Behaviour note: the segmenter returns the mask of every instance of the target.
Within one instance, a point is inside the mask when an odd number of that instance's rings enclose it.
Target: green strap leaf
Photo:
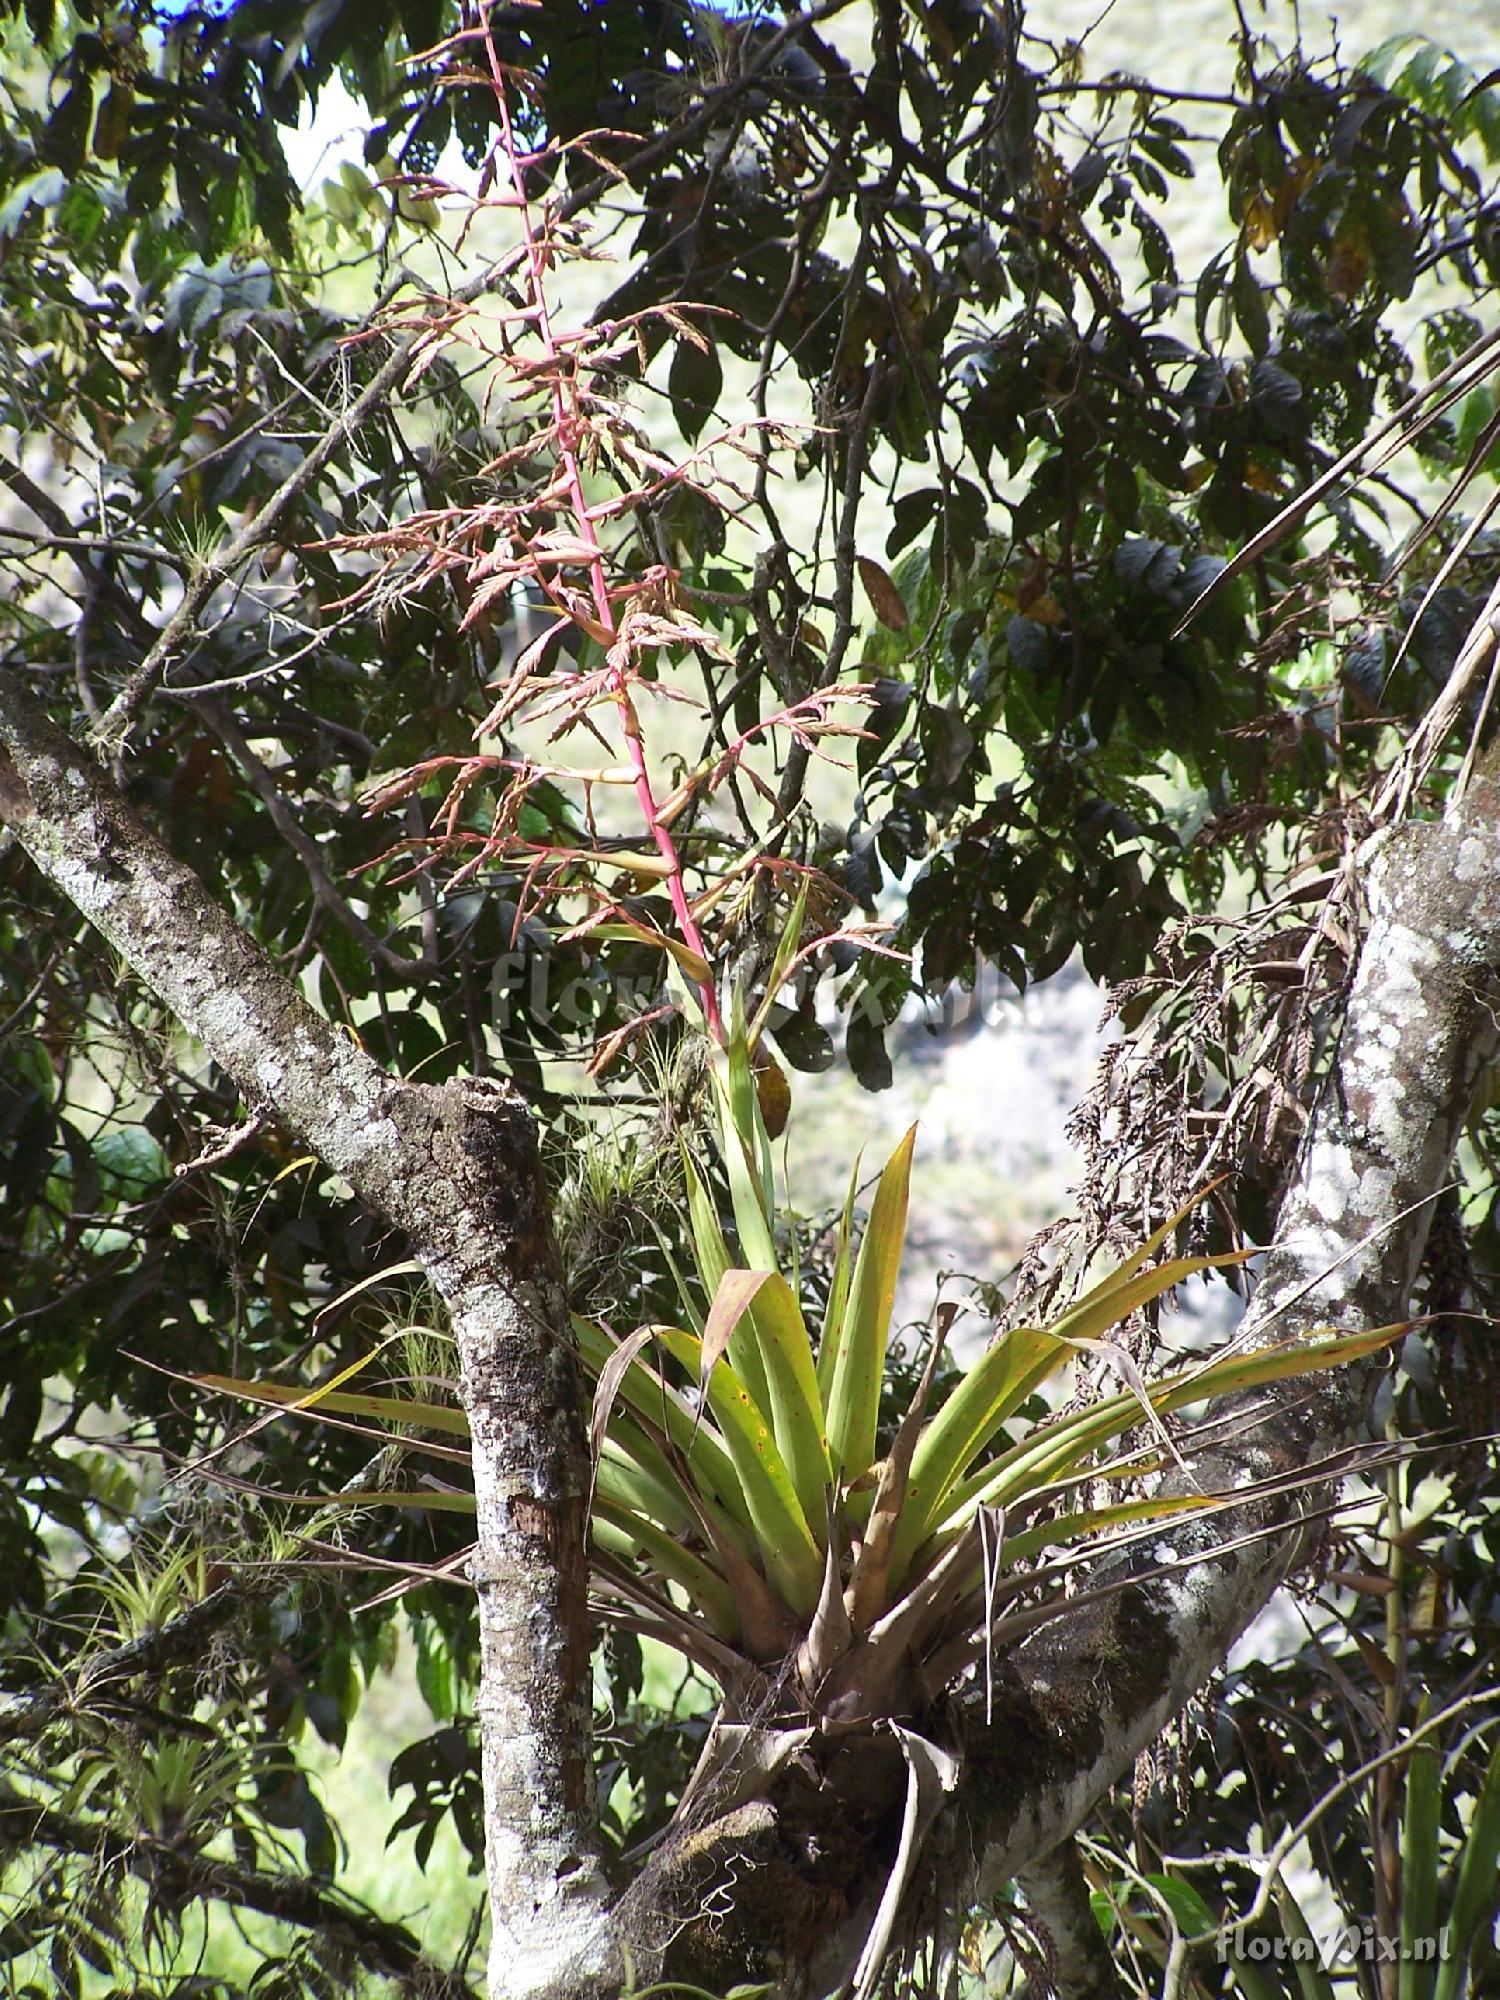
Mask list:
[[[655,1468],[643,1463],[640,1455],[649,1456],[650,1444],[642,1435],[620,1436],[618,1429],[604,1440],[594,1474],[595,1496],[603,1495],[657,1523],[667,1533],[679,1536],[692,1530],[695,1524],[694,1515],[668,1471],[665,1479],[658,1477]]]
[[[721,1438],[660,1374],[638,1358],[626,1366],[619,1388],[619,1398],[648,1425],[656,1427],[688,1466],[701,1492],[712,1495],[743,1531],[754,1534],[737,1470]],[[597,1378],[619,1346],[604,1329],[575,1315],[572,1321],[586,1372]]]
[[[708,1373],[707,1399],[733,1463],[767,1577],[797,1618],[810,1618],[816,1601],[824,1563],[770,1429],[744,1384],[726,1360],[720,1359]],[[702,1344],[684,1330],[663,1328],[660,1335],[669,1352],[696,1376],[701,1368]]]
[[[735,1263],[724,1238],[713,1203],[693,1161],[684,1148],[684,1169],[696,1262],[705,1297],[711,1302],[716,1298],[726,1272]],[[769,1391],[760,1357],[748,1335],[736,1340],[730,1351],[730,1361],[763,1412],[769,1409]],[[768,1237],[762,1242],[764,1261],[745,1250],[743,1231],[740,1242],[746,1261],[769,1271],[775,1269],[775,1259],[767,1247]],[[734,1179],[732,1167],[730,1173],[732,1194]]]
[[[725,1269],[733,1262],[721,1230],[713,1203],[690,1152],[683,1146],[682,1157],[695,1261],[706,1296],[711,1300]]]
[[[852,1265],[853,1216],[860,1168],[860,1159],[856,1157],[838,1230],[835,1261],[825,1312],[817,1358],[818,1383],[825,1410],[831,1394],[834,1370],[846,1312]]]
[[[407,1429],[417,1427],[469,1440],[468,1416],[462,1409],[405,1398],[327,1389],[306,1390],[295,1386],[209,1374],[183,1378],[207,1389],[315,1420],[338,1416],[356,1416]],[[414,1438],[409,1440],[411,1448],[427,1450],[435,1455],[467,1460],[468,1451],[428,1444]]]
[[[1076,1312],[1088,1309],[1125,1284],[1150,1260],[1182,1223],[1227,1177],[1220,1176],[1198,1192],[1076,1303],[1072,1310]],[[1219,1261],[1227,1262],[1238,1261],[1254,1252],[1229,1253]]]
[[[1257,1253],[1251,1250],[1175,1259],[1129,1276],[1118,1273],[1081,1300],[1053,1324],[1050,1330],[1064,1340],[1087,1340],[1095,1338],[1188,1277],[1213,1268],[1240,1263]]]
[[[1000,1567],[1007,1570],[1022,1560],[1030,1560],[1047,1548],[1105,1532],[1114,1527],[1148,1523],[1189,1513],[1216,1510],[1232,1503],[1233,1496],[1176,1495],[1142,1499],[1064,1513],[1056,1519],[1006,1537],[1001,1544]]]
[[[938,1307],[935,1336],[924,1369],[889,1451],[880,1468],[869,1516],[850,1570],[847,1599],[848,1616],[859,1630],[868,1630],[888,1607],[891,1561],[897,1534],[906,1515],[911,1464],[922,1430],[924,1414],[951,1321],[959,1309],[950,1303]]]
[[[383,1489],[327,1494],[276,1493],[274,1497],[278,1504],[338,1511],[390,1506],[471,1514],[476,1510],[475,1494],[454,1489],[414,1489]]]
[[[770,969],[766,977],[762,1002],[749,1024],[746,1035],[747,1047],[753,1050],[757,1046],[774,1010],[781,986],[789,974],[800,947],[808,900],[808,883],[805,877],[800,886],[780,935]]]
[[[672,1243],[663,1229],[651,1218],[651,1224],[657,1243],[676,1288],[683,1318],[689,1329],[701,1337],[704,1330],[703,1315],[687,1277],[677,1260]]]
[[[913,1149],[917,1127],[912,1125],[883,1170],[855,1268],[827,1397],[827,1426],[832,1463],[847,1484],[859,1479],[873,1463],[885,1358],[897,1276],[904,1247]]]
[[[742,1030],[733,1035],[722,1057],[716,1062],[713,1075],[720,1117],[722,1151],[729,1185],[742,1261],[748,1267],[767,1270],[777,1269],[774,1236],[774,1187],[771,1152]]]
[[[1294,1943],[1315,1948],[1292,1954],[1293,1971],[1300,2000],[1335,2000],[1334,1990],[1316,1955],[1315,1942],[1302,1907],[1284,1879],[1278,1876],[1274,1892],[1285,1934]]]
[[[1432,1939],[1436,1935],[1440,1865],[1439,1826],[1441,1802],[1441,1757],[1435,1736],[1430,1734],[1412,1743],[1407,1768],[1401,1846],[1400,1927],[1401,1952],[1398,1979],[1398,2000],[1430,2000],[1435,1983],[1436,1959],[1427,1961],[1417,1955],[1417,1941]],[[1430,1698],[1424,1691],[1416,1717],[1418,1728],[1430,1718]]]
[[[1469,1825],[1450,1908],[1450,1955],[1439,1967],[1434,2000],[1455,2000],[1464,1987],[1467,1965],[1479,1926],[1492,1915],[1495,1907],[1497,1866],[1500,1862],[1500,1732],[1497,1733],[1485,1776]]]
[[[1086,1409],[1047,1421],[953,1490],[939,1524],[946,1530],[957,1526],[981,1505],[1014,1505],[1040,1488],[1075,1471],[1094,1451],[1141,1420],[1141,1406],[1133,1394],[1108,1397]],[[1287,1341],[1261,1349],[1231,1354],[1158,1380],[1146,1389],[1152,1407],[1162,1415],[1217,1396],[1319,1372],[1363,1358],[1403,1335],[1409,1322],[1350,1335]]]
[[[1022,1327],[1005,1334],[985,1351],[920,1438],[912,1458],[905,1504],[892,1546],[891,1573],[893,1586],[900,1587],[916,1551],[938,1523],[948,1494],[1011,1414],[1069,1357],[1068,1344],[1045,1330]]]
[[[735,1371],[745,1377],[735,1358],[735,1339],[753,1343],[768,1387],[769,1407],[762,1407],[809,1524],[823,1521],[832,1474],[822,1408],[810,1344],[799,1306],[789,1285],[779,1274],[731,1269],[724,1274],[710,1314],[702,1345],[702,1369],[709,1372],[727,1346]]]
[[[629,1560],[643,1554],[652,1571],[681,1587],[718,1638],[732,1642],[740,1637],[740,1622],[731,1592],[709,1567],[650,1519],[640,1514],[625,1500],[605,1490],[604,1468],[601,1464],[599,1493],[591,1521],[591,1536],[598,1546],[615,1556]]]

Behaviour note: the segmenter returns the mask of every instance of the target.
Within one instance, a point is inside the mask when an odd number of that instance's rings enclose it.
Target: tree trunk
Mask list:
[[[109,781],[57,730],[12,674],[0,675],[0,812],[37,865],[94,925],[234,1081],[250,1107],[269,1111],[347,1179],[360,1199],[402,1229],[449,1308],[461,1360],[461,1390],[472,1428],[477,1508],[475,1567],[484,1672],[479,1696],[489,1879],[495,1941],[490,1990],[501,1996],[572,1996],[597,1938],[603,1895],[589,1777],[590,1682],[586,1609],[585,1518],[588,1472],[571,1338],[531,1114],[505,1087],[472,1079],[434,1088],[392,1078],[319,1014],[125,804]]]

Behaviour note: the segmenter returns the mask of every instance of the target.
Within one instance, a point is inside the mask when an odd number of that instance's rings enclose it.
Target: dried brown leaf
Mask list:
[[[872,559],[862,555],[856,559],[862,585],[873,610],[882,624],[896,632],[905,631],[909,624],[909,613],[901,593],[887,571]]]

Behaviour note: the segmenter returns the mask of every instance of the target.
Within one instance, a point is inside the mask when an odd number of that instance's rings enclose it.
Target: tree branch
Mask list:
[[[141,1830],[130,1836],[59,1813],[11,1793],[0,1797],[0,1850],[35,1844],[86,1857],[99,1869],[124,1868],[148,1885],[156,1899],[172,1908],[197,1899],[227,1903],[332,1938],[371,1973],[395,1981],[401,1990],[428,2000],[473,2000],[470,1983],[424,1956],[416,1939],[403,1926],[387,1922],[357,1902],[302,1875],[266,1875],[224,1860],[208,1858]]]
[[[1031,1917],[1044,1932],[1051,1947],[1049,1970],[1057,1993],[1065,2000],[1114,2000],[1122,1988],[1110,1950],[1094,1911],[1076,1843],[1070,1838],[1017,1876]]]
[[[103,1653],[83,1656],[75,1675],[0,1710],[0,1731],[8,1744],[37,1737],[57,1718],[78,1708],[108,1706],[109,1690],[119,1682],[139,1676],[154,1676],[181,1662],[200,1656],[205,1641],[263,1598],[273,1595],[283,1587],[283,1578],[274,1570],[258,1575],[236,1576],[166,1623]]]
[[[223,699],[205,693],[192,698],[191,703],[217,735],[263,805],[278,834],[306,869],[316,908],[330,912],[386,975],[397,980],[412,981],[431,977],[437,969],[436,955],[411,958],[395,951],[376,935],[330,878],[319,843],[303,828],[266,764],[255,754],[241,726]]]
[[[1436,1197],[1445,1183],[1478,1079],[1500,1050],[1500,785],[1479,781],[1443,825],[1409,824],[1376,836],[1363,855],[1370,921],[1333,1065],[1308,1127],[1297,1177],[1284,1200],[1271,1253],[1241,1336],[1250,1346],[1306,1335],[1331,1325],[1348,1332],[1394,1323],[1405,1313]],[[1301,1513],[1307,1497],[1294,1492],[1260,1505],[1173,1528],[1126,1560],[1139,1568],[1170,1555],[1188,1564],[1175,1575],[1124,1591],[1087,1616],[1042,1631],[1008,1664],[1009,1687],[990,1724],[971,1714],[970,1769],[963,1809],[979,1856],[974,1892],[988,1895],[1071,1831],[1194,1690],[1206,1681],[1309,1544]],[[1383,1364],[1376,1360],[1245,1399],[1232,1437],[1190,1460],[1191,1481],[1204,1490],[1228,1490],[1315,1464],[1357,1437],[1372,1383]],[[1224,1540],[1259,1531],[1230,1554],[1218,1553]]]
[[[390,399],[414,359],[425,334],[420,329],[397,342],[358,395],[286,477],[251,519],[245,521],[219,556],[196,571],[187,584],[176,610],[91,731],[91,741],[102,753],[119,750],[138,712],[191,639],[204,605],[250,556],[276,538],[281,523],[294,502],[313,485],[338,450]],[[362,322],[363,330],[373,326],[410,279],[405,273],[380,297]],[[455,303],[469,303],[489,288],[493,273],[487,268],[452,295]]]

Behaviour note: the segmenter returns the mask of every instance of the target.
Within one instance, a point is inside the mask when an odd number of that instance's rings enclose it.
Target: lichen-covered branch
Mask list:
[[[1243,1331],[1250,1342],[1292,1338],[1331,1325],[1348,1332],[1393,1323],[1405,1313],[1436,1197],[1445,1184],[1478,1079],[1500,1049],[1500,785],[1482,778],[1443,824],[1408,824],[1377,836],[1362,858],[1369,924],[1333,1064],[1309,1123],[1298,1171],[1281,1207],[1274,1243]],[[1308,1496],[1293,1493],[1171,1531],[1131,1559],[1140,1565],[1175,1560],[1175,1573],[1125,1590],[1089,1615],[1045,1629],[1017,1655],[990,1725],[974,1716],[963,1810],[979,1864],[975,1884],[980,1893],[1011,1877],[1067,1834],[1223,1658],[1306,1545],[1296,1526]],[[1357,1437],[1378,1361],[1247,1398],[1234,1436],[1191,1461],[1192,1478],[1206,1490],[1226,1490],[1316,1466]],[[1222,1542],[1249,1533],[1253,1536],[1225,1554]]]
[[[485,1674],[480,1696],[497,1993],[561,1995],[577,1991],[570,1971],[604,1894],[596,1863],[589,1769],[585,1543],[587,1465],[566,1313],[531,1115],[503,1086],[474,1079],[437,1087],[395,1080],[317,1012],[131,810],[108,779],[52,723],[14,675],[0,675],[0,815],[45,875],[101,933],[233,1080],[253,1110],[268,1110],[348,1180],[358,1196],[404,1231],[450,1310],[474,1444],[478,1586]]]

